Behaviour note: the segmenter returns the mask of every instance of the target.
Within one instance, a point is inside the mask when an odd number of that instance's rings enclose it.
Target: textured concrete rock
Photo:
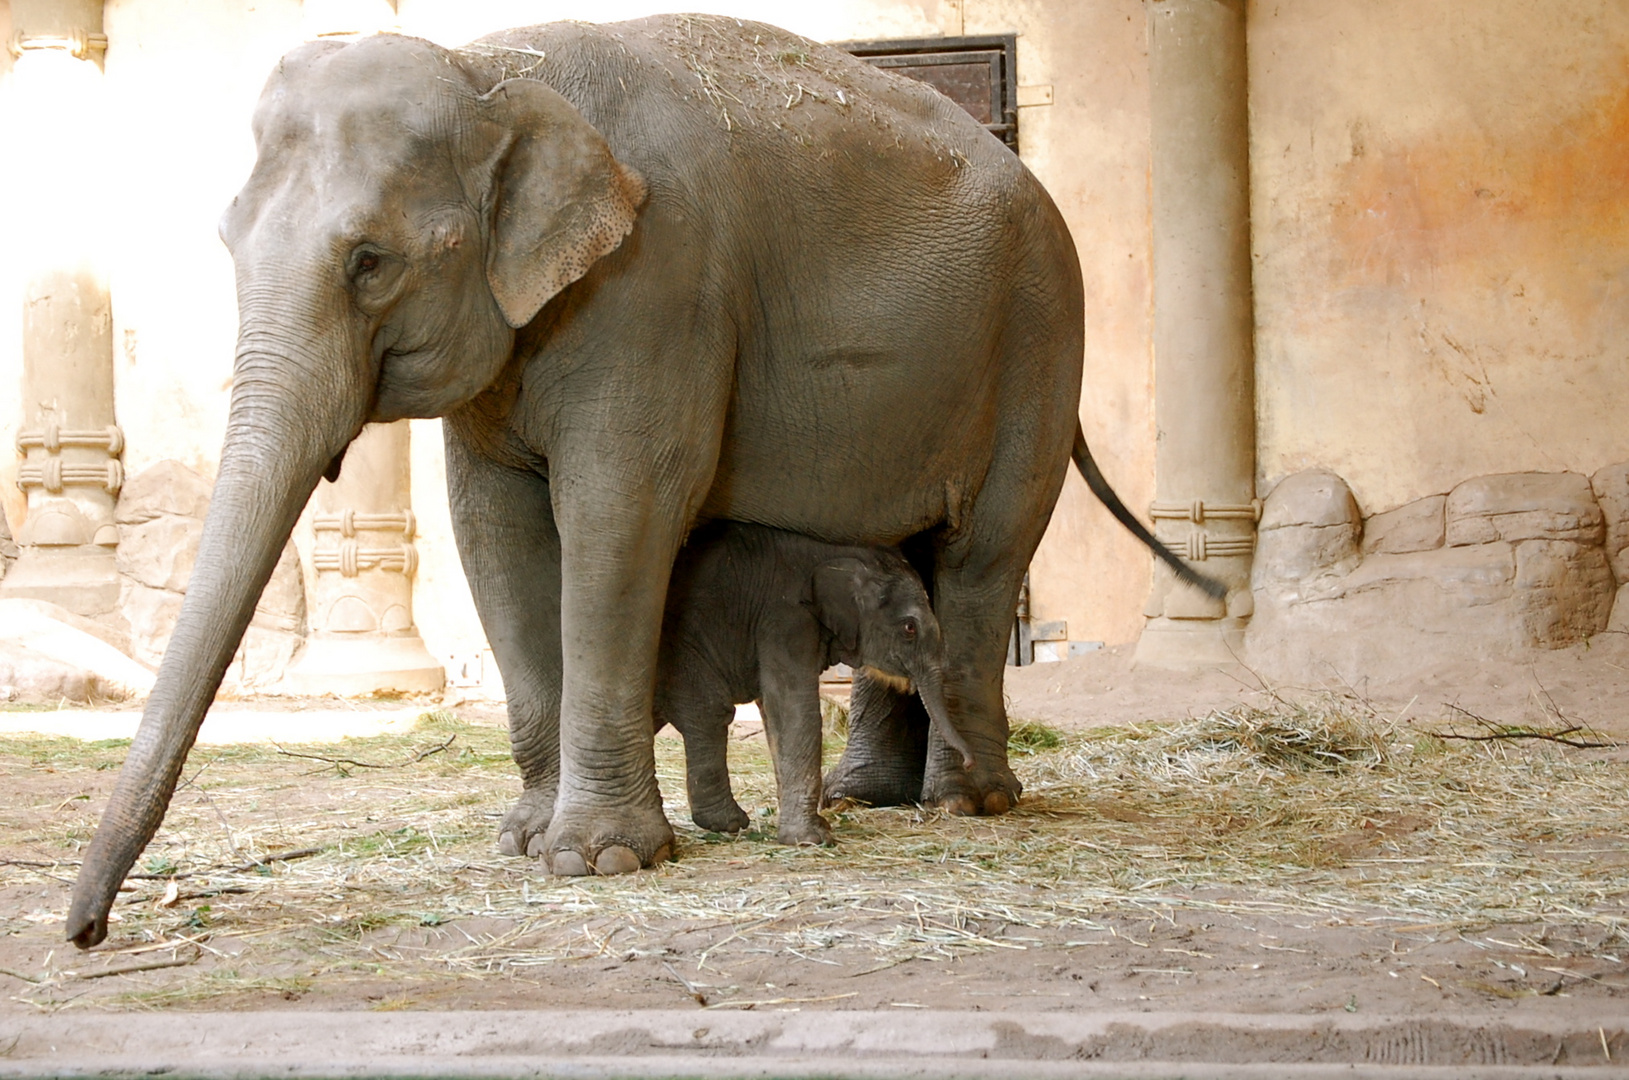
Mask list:
[[[168,515],[161,515],[133,524],[121,526],[120,542],[117,551],[117,563],[120,574],[150,589],[184,592],[191,573],[203,527],[202,519]]]
[[[1611,632],[1629,634],[1629,581],[1618,587],[1607,629]]]
[[[28,648],[16,642],[0,640],[0,702],[51,703],[64,700],[81,703],[108,695],[97,693],[95,675],[76,665],[61,661]]]
[[[182,593],[145,587],[127,578],[123,583],[120,607],[130,626],[130,653],[139,662],[155,668],[159,665],[178,617],[183,598]]]
[[[1348,573],[1358,564],[1363,519],[1349,487],[1338,475],[1318,469],[1290,475],[1278,484],[1264,501],[1252,574],[1252,588],[1302,596],[1318,595],[1330,579]]]
[[[196,558],[211,493],[209,481],[178,462],[166,461],[154,465],[126,485],[116,512],[121,532],[118,560],[122,581],[120,607],[131,628],[131,654],[143,663],[158,665],[173,632]],[[304,641],[307,627],[303,576],[293,542],[288,543],[256,609],[253,620],[223,684],[227,690],[264,689],[280,681]]]
[[[1599,546],[1552,540],[1528,540],[1516,545],[1515,605],[1524,644],[1553,649],[1580,641],[1607,628],[1615,595],[1615,587],[1605,553]]]
[[[31,598],[8,597],[0,600],[0,623],[21,617],[49,619],[66,625],[98,639],[122,653],[130,655],[128,629],[122,626],[110,626],[105,622],[81,616],[55,603]]]
[[[1567,540],[1600,546],[1604,539],[1603,517],[1588,479],[1578,473],[1513,473],[1479,477],[1463,482],[1448,494],[1445,510],[1445,542],[1452,547],[1498,541],[1515,542],[1526,540]]]
[[[12,562],[16,560],[19,553],[11,533],[4,513],[0,510],[0,578],[4,577]]]
[[[1327,474],[1301,473],[1285,498],[1270,495],[1263,519],[1257,570],[1257,608],[1248,635],[1246,659],[1268,678],[1291,681],[1396,677],[1451,660],[1511,657],[1531,648],[1557,648],[1580,642],[1609,627],[1618,591],[1601,541],[1607,532],[1589,480],[1577,474],[1513,474],[1468,480],[1449,494],[1419,500],[1364,522],[1363,559],[1355,561],[1340,541],[1354,532],[1343,516],[1345,485]],[[1615,619],[1629,629],[1629,610],[1619,610]]]
[[[206,478],[177,461],[166,460],[156,463],[124,484],[114,515],[119,525],[135,525],[164,516],[203,519],[206,515],[212,492],[212,485]]]
[[[1432,550],[1443,546],[1445,538],[1445,510],[1446,496],[1439,494],[1416,500],[1390,511],[1369,517],[1363,524],[1362,550],[1364,554],[1402,554]]]
[[[1629,583],[1629,461],[1602,468],[1590,477],[1591,486],[1603,514],[1605,533],[1605,549],[1615,577],[1619,583]]]
[[[3,600],[0,609],[0,700],[54,701],[63,698],[79,701],[101,698],[118,700],[145,695],[152,687],[153,674],[99,636],[80,628],[72,616],[67,621],[52,617],[52,605],[28,600]]]

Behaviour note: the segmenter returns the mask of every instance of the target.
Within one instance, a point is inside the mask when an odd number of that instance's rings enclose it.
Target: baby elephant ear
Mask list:
[[[872,582],[862,566],[854,559],[839,559],[819,565],[811,576],[804,601],[820,624],[833,635],[842,651],[851,656],[857,653],[860,645],[862,610],[869,604],[874,607]]]
[[[615,250],[632,229],[647,189],[641,176],[615,158],[605,140],[564,97],[537,80],[518,78],[501,82],[479,100],[500,134],[496,162],[484,205],[491,233],[487,269],[488,284],[507,322],[516,329],[529,323],[548,300],[585,274],[595,261]]]

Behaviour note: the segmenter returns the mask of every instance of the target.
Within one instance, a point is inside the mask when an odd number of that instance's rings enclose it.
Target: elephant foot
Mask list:
[[[959,816],[990,816],[1004,814],[1017,805],[1022,791],[1022,784],[1004,763],[1000,768],[986,770],[975,767],[972,772],[963,771],[959,767],[930,774],[923,784],[922,804]]]
[[[543,839],[550,825],[554,810],[555,792],[551,789],[534,788],[525,790],[516,804],[504,818],[499,827],[499,852],[507,856],[540,856],[543,851]]]
[[[835,844],[829,824],[816,813],[806,820],[798,821],[782,821],[777,830],[777,841],[782,844],[792,846],[831,846]]]
[[[653,808],[607,805],[561,803],[538,849],[543,855],[551,873],[561,876],[607,875],[629,873],[666,861],[672,857],[674,834],[659,805]]]
[[[896,761],[863,757],[846,751],[838,763],[823,779],[822,807],[829,807],[845,801],[874,806],[890,806],[915,803],[922,795],[922,773]]]
[[[731,796],[726,803],[707,807],[693,807],[691,816],[695,825],[701,829],[716,833],[733,834],[743,831],[750,825],[750,817]]]

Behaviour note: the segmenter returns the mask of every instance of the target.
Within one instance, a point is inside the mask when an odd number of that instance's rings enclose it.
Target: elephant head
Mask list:
[[[866,558],[846,557],[825,561],[812,573],[804,603],[831,636],[831,658],[868,671],[869,675],[903,693],[916,692],[942,740],[962,755],[964,769],[973,768],[973,754],[949,717],[944,694],[945,646],[940,627],[920,580],[905,558],[892,551],[876,550]]]
[[[187,753],[289,534],[320,476],[336,477],[346,448],[366,422],[445,415],[492,385],[512,356],[516,330],[629,235],[646,192],[642,178],[616,160],[602,136],[565,99],[539,81],[512,78],[484,92],[458,55],[410,37],[382,36],[351,43],[316,43],[287,54],[268,81],[252,122],[259,156],[247,183],[222,217],[220,232],[235,262],[240,321],[228,427],[215,492],[180,618],[113,796],[84,860],[68,917],[68,938],[86,948],[105,938],[107,911],[125,874],[158,829]]]

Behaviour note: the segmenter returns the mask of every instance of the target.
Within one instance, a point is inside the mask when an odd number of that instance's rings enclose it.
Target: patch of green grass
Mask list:
[[[1009,753],[1029,755],[1056,749],[1063,743],[1063,733],[1039,721],[1021,720],[1010,726],[1008,745]]]
[[[404,826],[399,828],[363,834],[342,843],[343,854],[355,859],[404,857],[435,848],[430,836],[411,826]]]
[[[460,719],[454,711],[447,709],[439,709],[420,714],[415,723],[415,730],[445,730],[450,729],[465,730],[472,727]]]

